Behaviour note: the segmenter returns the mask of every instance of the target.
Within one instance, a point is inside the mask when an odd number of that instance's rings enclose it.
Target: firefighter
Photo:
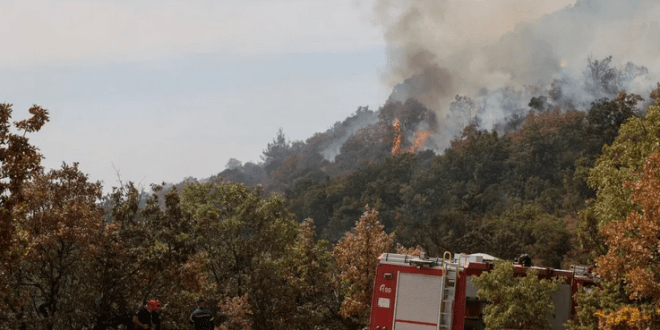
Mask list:
[[[525,267],[531,267],[532,265],[532,258],[527,254],[523,254],[518,258],[516,259],[517,263]]]
[[[161,303],[157,300],[150,300],[143,305],[139,307],[133,317],[133,324],[136,325],[136,329],[150,329],[155,330],[160,329],[160,318],[157,313],[160,307]]]
[[[189,320],[189,323],[194,325],[195,330],[213,330],[214,326],[212,312],[205,307],[205,300],[202,296],[197,299],[197,307],[192,313]]]

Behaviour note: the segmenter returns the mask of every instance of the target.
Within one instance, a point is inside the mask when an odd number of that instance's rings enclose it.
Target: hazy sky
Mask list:
[[[386,99],[393,86],[383,83],[387,64],[387,53],[381,25],[373,17],[373,3],[353,0],[244,0],[240,1],[202,0],[114,0],[38,0],[30,1],[2,0],[0,6],[3,18],[0,22],[0,101],[14,104],[14,120],[24,119],[31,104],[38,104],[50,110],[51,120],[42,131],[31,136],[31,140],[44,154],[46,168],[58,168],[62,162],[80,162],[80,168],[94,180],[103,180],[106,192],[117,183],[116,168],[124,179],[142,183],[177,182],[188,176],[204,178],[222,171],[230,157],[245,161],[259,161],[259,155],[281,126],[289,139],[303,140],[345,118],[362,105],[376,110]],[[567,0],[553,2],[529,0],[541,4],[526,20],[574,2]],[[474,7],[504,6],[517,0],[464,0]],[[513,29],[516,19],[498,27],[497,35]],[[487,38],[495,38],[491,27]]]

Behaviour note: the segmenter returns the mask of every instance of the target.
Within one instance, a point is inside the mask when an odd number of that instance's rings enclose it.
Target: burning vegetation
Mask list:
[[[527,252],[535,265],[556,268],[569,264],[595,265],[604,289],[581,293],[571,329],[645,328],[660,322],[657,190],[660,165],[660,85],[657,46],[660,41],[660,5],[652,1],[583,0],[547,14],[522,0],[511,0],[515,5],[489,10],[481,27],[476,2],[410,0],[393,9],[395,1],[377,1],[375,6],[376,20],[384,29],[391,62],[386,80],[393,92],[378,110],[360,106],[353,115],[304,141],[287,141],[282,129],[266,147],[259,163],[230,160],[225,170],[201,183],[193,179],[169,187],[153,186],[154,193],[147,197],[131,183],[118,187],[100,203],[101,184],[89,182],[76,164],[45,173],[37,147],[30,145],[25,135],[35,133],[49,120],[48,112],[38,107],[31,109],[32,118],[15,123],[18,134],[11,127],[12,105],[0,105],[2,171],[0,209],[0,329],[116,328],[130,322],[132,308],[154,295],[164,302],[164,328],[185,329],[187,309],[195,297],[206,296],[215,313],[225,313],[216,325],[222,329],[364,329],[373,282],[374,256],[398,246],[416,247],[427,255],[441,256],[445,251],[472,253],[485,252],[509,261]],[[529,17],[519,17],[508,9],[521,7]]]

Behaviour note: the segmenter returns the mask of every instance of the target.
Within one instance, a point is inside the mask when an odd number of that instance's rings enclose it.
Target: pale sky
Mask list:
[[[350,0],[316,2],[307,0],[217,1],[142,0],[138,1],[78,1],[70,0],[4,1],[0,3],[0,38],[3,46],[0,55],[0,101],[14,104],[14,121],[28,117],[27,109],[35,103],[50,110],[52,120],[30,139],[44,154],[46,168],[58,168],[62,162],[79,162],[82,170],[93,180],[103,180],[105,192],[118,182],[113,166],[120,171],[122,179],[143,183],[178,182],[188,176],[204,178],[222,171],[229,158],[257,162],[262,151],[281,126],[289,139],[303,140],[345,118],[360,106],[369,105],[377,110],[389,93],[378,80],[385,65],[384,42],[380,31],[369,21],[368,12],[362,11]]]
[[[39,132],[29,137],[46,157],[43,163],[47,169],[60,167],[62,162],[79,162],[81,170],[93,180],[103,180],[105,192],[118,184],[115,169],[119,170],[123,181],[132,180],[145,186],[162,181],[176,183],[189,176],[201,179],[221,172],[230,158],[257,162],[261,153],[281,126],[290,140],[303,140],[345,118],[363,105],[375,110],[384,103],[393,86],[385,86],[382,79],[388,61],[383,32],[372,16],[372,3],[353,0],[248,0],[236,1],[204,0],[56,0],[1,0],[0,7],[3,18],[0,22],[0,101],[14,104],[14,120],[26,119],[30,105],[37,103],[51,112],[51,121]],[[546,8],[547,13],[573,1],[562,0],[560,5]],[[506,6],[507,0],[495,0],[490,2]],[[464,0],[485,4],[487,0]]]

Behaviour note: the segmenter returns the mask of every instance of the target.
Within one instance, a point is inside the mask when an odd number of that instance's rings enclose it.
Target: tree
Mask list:
[[[10,122],[12,115],[12,104],[0,104],[0,324],[7,322],[14,313],[8,309],[17,305],[17,299],[23,299],[17,296],[11,281],[11,275],[16,269],[16,265],[23,256],[27,236],[20,229],[17,220],[24,216],[25,206],[24,186],[35,176],[42,172],[41,160],[43,157],[35,146],[31,145],[26,134],[39,131],[49,119],[48,110],[44,109],[37,105],[33,105],[29,110],[31,117],[21,121],[13,123],[18,132],[12,131],[12,126]]]
[[[400,120],[401,129],[404,133],[416,131],[419,125],[423,123],[431,130],[434,131],[437,129],[437,122],[436,115],[420,102],[412,98],[408,98],[404,103],[398,102],[387,102],[379,111],[378,117],[380,126],[391,127],[396,119]],[[404,138],[403,142],[411,143]],[[389,142],[393,141],[393,139],[386,141]]]
[[[394,131],[391,124],[383,125],[370,125],[359,129],[344,142],[340,148],[340,152],[335,158],[335,165],[330,169],[335,176],[348,174],[366,164],[373,164],[381,162],[391,155],[392,143],[394,140]]]
[[[225,168],[231,170],[242,167],[242,162],[234,158],[230,158],[226,165],[225,164]]]
[[[262,163],[256,164],[251,162],[247,162],[241,166],[237,166],[233,168],[228,167],[223,171],[218,174],[215,178],[218,179],[222,179],[233,182],[245,184],[247,186],[253,186],[260,184],[267,186],[270,181]],[[229,162],[227,165],[231,165]]]
[[[289,326],[293,329],[330,329],[343,328],[342,321],[338,316],[342,300],[338,290],[340,284],[337,280],[338,267],[333,255],[328,249],[329,243],[324,240],[317,240],[313,220],[308,218],[300,225],[298,235],[294,244],[290,246],[285,259],[285,266],[284,275],[291,288],[295,301],[295,313],[292,313],[289,319]]]
[[[394,234],[386,234],[383,227],[378,220],[378,212],[368,207],[353,229],[345,234],[341,241],[334,248],[334,254],[341,271],[341,276],[345,286],[346,293],[341,309],[341,313],[344,317],[351,318],[364,325],[368,319],[374,280],[380,254],[391,251],[393,247]]]
[[[579,287],[578,291],[574,296],[576,305],[574,317],[566,323],[566,328],[572,330],[591,330],[598,329],[600,319],[604,315],[618,310],[625,305],[627,298],[624,288],[614,282],[604,280],[600,282],[598,287],[591,286],[589,287]]]
[[[369,204],[379,211],[379,220],[386,228],[391,229],[395,221],[397,209],[403,202],[402,188],[409,184],[421,161],[417,154],[406,153],[401,155],[391,156],[381,163],[371,164],[364,166],[345,177],[336,178],[333,182],[323,183],[327,202],[333,203],[327,207],[310,210],[315,215],[320,217],[320,223],[325,223],[323,212],[330,213],[332,217],[327,224],[323,231],[324,237],[336,242],[355,224],[355,220],[363,213],[363,205]],[[312,216],[306,213],[302,216]]]
[[[446,117],[446,120],[451,123],[450,128],[456,128],[459,130],[461,130],[472,123],[477,115],[478,108],[474,101],[469,97],[456,95],[455,100],[451,103],[449,108],[449,112]]]
[[[649,99],[650,98],[654,100],[655,100],[660,98],[660,82],[658,82],[657,85],[656,89],[652,91],[649,95]]]
[[[108,327],[116,327],[122,323],[128,326],[132,324],[130,320],[135,309],[150,293],[146,292],[146,275],[150,272],[145,266],[147,258],[145,251],[151,243],[151,235],[146,235],[147,229],[140,213],[140,206],[143,202],[143,194],[131,181],[118,187],[113,187],[111,194],[104,197],[105,220],[101,230],[103,234],[99,239],[99,245],[98,252],[92,262],[91,266],[94,270],[89,277],[94,281],[96,300],[93,320],[95,325],[95,329],[104,329]]]
[[[544,212],[539,205],[528,204],[524,206],[512,205],[499,217],[491,220],[487,219],[482,227],[477,230],[489,233],[480,245],[498,257],[511,260],[523,253],[528,253],[534,257],[535,261],[540,261],[542,266],[557,268],[561,268],[563,256],[570,250],[570,235],[566,228],[563,220]]]
[[[627,322],[630,327],[642,329],[652,322],[660,322],[660,312],[655,312],[660,306],[660,208],[658,204],[660,198],[660,151],[655,151],[645,162],[642,175],[635,183],[627,182],[623,185],[632,190],[632,197],[631,202],[638,204],[642,210],[633,210],[625,220],[612,222],[604,226],[601,230],[608,248],[607,254],[598,258],[598,264],[597,273],[607,280],[619,283],[625,287],[631,301],[616,311],[602,312],[598,315],[604,325],[600,329],[613,329],[622,322],[614,321],[623,314],[632,314]]]
[[[253,313],[248,301],[249,299],[248,293],[239,297],[225,297],[223,301],[218,302],[218,307],[224,316],[226,316],[225,320],[217,327],[214,329],[223,330],[251,330],[252,326],[249,317]]]
[[[648,112],[644,118],[633,117],[620,127],[618,136],[611,145],[603,147],[603,155],[597,159],[596,165],[590,173],[588,181],[589,185],[598,192],[594,206],[594,210],[598,219],[599,226],[603,226],[611,222],[625,219],[634,206],[630,203],[631,190],[621,184],[626,181],[635,181],[642,172],[643,165],[649,155],[656,151],[660,150],[660,101],[656,101],[656,106],[648,106]]]
[[[12,104],[0,104],[0,251],[3,251],[0,255],[0,275],[3,275],[20,254],[14,247],[20,246],[16,232],[15,219],[21,216],[21,207],[25,201],[23,188],[26,183],[42,171],[41,161],[43,157],[35,146],[29,144],[29,139],[24,135],[39,131],[49,119],[48,110],[44,109],[37,105],[30,108],[29,112],[33,117],[14,123],[15,128],[24,134],[12,133],[10,121],[12,114]]]
[[[87,176],[79,171],[78,164],[74,163],[73,167],[63,164],[61,169],[52,171],[43,175],[35,175],[31,181],[25,184],[23,191],[25,199],[25,217],[17,221],[26,240],[25,253],[14,273],[14,277],[17,291],[25,295],[26,300],[21,302],[20,309],[15,313],[17,325],[34,329],[81,328],[91,323],[93,312],[96,288],[90,274],[93,270],[91,261],[95,258],[99,245],[99,237],[103,223],[102,211],[97,203],[101,196],[101,184],[89,182]]]
[[[588,67],[589,71],[585,71],[584,74],[586,78],[586,88],[592,95],[611,94],[616,94],[619,90],[619,86],[617,83],[618,72],[616,68],[610,66],[612,59],[611,55],[600,61],[594,60],[590,57],[588,59]]]
[[[164,194],[164,206],[160,202],[158,193],[163,188],[159,185],[151,186],[154,192],[151,197],[147,198],[144,206],[140,212],[142,220],[141,228],[143,238],[146,238],[137,250],[145,257],[139,265],[145,271],[140,273],[148,284],[139,292],[142,297],[156,297],[168,303],[167,314],[162,326],[168,328],[187,327],[187,319],[190,314],[189,304],[193,301],[193,297],[203,294],[214,286],[205,270],[206,254],[197,250],[197,241],[194,236],[194,225],[190,215],[183,212],[181,206],[181,199],[176,189],[172,188]]]
[[[580,217],[581,221],[579,232],[580,240],[583,245],[590,246],[594,257],[606,253],[600,233],[600,228],[612,222],[624,220],[634,210],[639,209],[639,205],[631,202],[631,188],[622,185],[627,181],[636,181],[643,171],[643,164],[653,152],[660,150],[660,100],[656,100],[655,106],[649,106],[645,117],[632,117],[620,127],[618,135],[611,145],[603,147],[603,153],[597,160],[595,166],[589,173],[588,183],[591,188],[597,191],[595,200],[591,201],[589,207],[582,211]]]
[[[485,272],[477,277],[473,276],[472,281],[479,289],[476,295],[488,299],[491,303],[484,308],[484,321],[488,329],[496,330],[501,329],[553,329],[547,317],[555,312],[552,296],[558,289],[559,280],[538,279],[536,271],[529,270],[526,276],[521,278],[514,277],[513,266],[511,262],[498,261],[491,272]]]
[[[603,140],[604,144],[611,144],[618,134],[619,127],[631,117],[635,117],[639,116],[638,112],[635,108],[637,102],[643,100],[640,95],[632,94],[628,94],[622,90],[617,97],[612,100],[602,99],[592,102],[591,107],[586,118],[588,125],[588,133],[593,136],[597,135]]]
[[[595,270],[604,278],[603,293],[580,294],[577,298],[586,302],[586,311],[576,314],[575,329],[585,329],[596,323],[600,329],[644,329],[651,324],[657,324],[659,301],[658,286],[653,282],[658,280],[658,243],[660,239],[658,232],[658,177],[660,146],[660,101],[656,100],[656,105],[649,107],[645,118],[632,118],[620,127],[618,136],[611,146],[606,146],[594,169],[590,172],[589,184],[598,189],[597,198],[582,214],[581,239],[593,248],[599,267]]]
[[[248,296],[248,302],[252,312],[249,317],[253,329],[288,329],[287,324],[296,307],[284,274],[284,260],[289,247],[295,243],[297,225],[292,214],[288,211],[282,198],[277,195],[263,199],[261,187],[257,187],[253,190],[243,185],[225,182],[209,182],[207,183],[191,183],[184,187],[181,193],[181,212],[192,221],[194,239],[199,250],[205,254],[205,271],[212,286],[209,291],[217,301],[224,301],[225,296],[230,298]]]
[[[275,139],[270,143],[268,143],[267,147],[263,152],[261,158],[264,163],[264,168],[268,174],[278,169],[286,158],[291,155],[300,151],[304,143],[297,141],[293,142],[287,141],[282,128],[280,128]]]

